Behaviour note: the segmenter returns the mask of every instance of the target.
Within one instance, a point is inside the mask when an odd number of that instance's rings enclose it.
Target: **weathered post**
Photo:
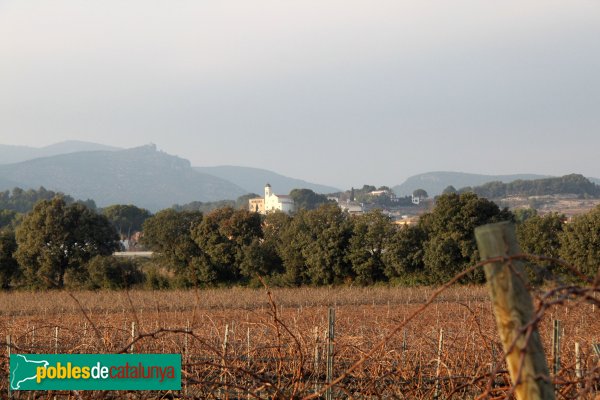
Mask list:
[[[401,356],[401,367],[404,368],[404,363],[405,353],[407,350],[407,333],[406,329],[403,329],[402,351]]]
[[[188,334],[191,332],[189,319],[186,322],[186,326],[184,338],[184,351],[183,360],[184,364],[187,364],[188,360],[188,356],[189,352],[188,347]]]
[[[438,349],[437,356],[436,379],[435,390],[433,399],[438,399],[439,397],[441,387],[440,383],[441,365],[441,361],[443,345],[443,328],[440,328],[439,334]]]
[[[7,349],[9,367],[9,374],[6,375],[9,375],[10,373],[10,368],[11,348],[11,344],[12,346],[11,339],[11,335],[7,335],[6,337]],[[12,400],[12,396],[11,385],[9,381],[8,388],[8,398]]]
[[[136,336],[136,330],[135,321],[132,321],[131,324],[131,337],[132,343],[130,347],[130,353],[134,353],[134,349],[135,345],[134,341]]]
[[[495,385],[496,375],[496,348],[494,343],[493,341],[490,345],[492,358],[490,366],[490,371],[492,382],[492,387],[496,386]]]
[[[320,347],[319,336],[318,327],[314,327],[315,346],[314,351],[313,369],[314,379],[314,391],[316,394],[319,390],[320,385],[319,384],[319,366],[320,358],[319,345]]]
[[[560,350],[561,346],[561,335],[560,331],[561,327],[561,323],[560,320],[554,320],[553,325],[553,342],[552,340],[553,348],[553,373],[555,376],[559,373],[561,366]]]
[[[575,345],[575,355],[576,367],[575,371],[577,380],[578,380],[577,387],[579,389],[582,387],[581,382],[580,382],[583,376],[581,365],[580,342],[576,342]]]
[[[185,369],[187,368],[188,360],[188,356],[189,352],[188,347],[188,335],[191,331],[190,330],[190,324],[189,320],[186,320],[186,327],[184,337],[183,359],[183,363],[182,368]],[[187,380],[188,382],[187,376],[183,382],[184,388],[184,397],[187,398],[188,392],[188,387]]]
[[[55,346],[55,354],[59,353],[58,352],[58,344],[59,330],[59,326],[55,327],[55,334],[54,338]]]
[[[328,325],[327,348],[327,362],[326,381],[329,385],[333,379],[333,363],[334,351],[335,329],[335,309],[332,307],[330,307],[328,313]],[[326,400],[332,400],[333,396],[332,387],[329,387],[326,391],[325,396]]]
[[[251,365],[251,341],[250,328],[248,325],[247,330],[247,370],[250,371]],[[248,376],[247,380],[248,390],[247,395],[247,399],[251,398],[250,386],[251,388],[252,381],[250,376]]]
[[[549,379],[549,372],[539,334],[536,326],[527,326],[534,318],[533,302],[526,288],[526,277],[522,263],[509,257],[521,253],[516,239],[514,225],[508,221],[480,226],[474,230],[481,260],[485,260],[504,256],[506,260],[485,264],[484,269],[493,308],[509,371],[517,399],[522,400],[555,399],[553,387]]]
[[[228,397],[227,378],[227,370],[226,372],[227,364],[227,360],[226,362],[227,357],[228,343],[229,329],[229,325],[226,323],[225,328],[224,337],[222,347],[222,370],[220,380],[223,383],[219,389],[219,394],[223,396],[223,390],[225,395],[224,397]]]

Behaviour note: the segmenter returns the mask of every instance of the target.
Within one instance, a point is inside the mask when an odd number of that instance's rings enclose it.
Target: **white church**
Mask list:
[[[272,191],[271,185],[267,183],[264,192],[265,193],[264,197],[254,198],[249,200],[249,210],[252,212],[257,212],[261,214],[266,214],[275,211],[279,211],[287,213],[292,213],[295,209],[295,204],[292,198],[288,195],[284,195],[274,194]]]

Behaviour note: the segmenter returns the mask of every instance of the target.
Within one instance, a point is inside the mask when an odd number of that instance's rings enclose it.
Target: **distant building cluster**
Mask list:
[[[260,197],[249,199],[248,204],[249,211],[265,215],[271,212],[279,211],[290,214],[298,209],[292,197],[285,195],[275,194],[270,184],[267,183],[264,189],[264,197]],[[327,200],[336,202],[341,209],[351,215],[356,216],[361,215],[371,210],[382,208],[375,203],[364,203],[354,200],[352,195],[350,198],[343,200],[336,196],[328,196]],[[390,217],[394,224],[401,225],[413,225],[417,223],[419,218],[417,215],[403,215],[400,210],[389,210],[383,209],[383,212]],[[400,201],[393,192],[389,190],[377,190],[366,193],[372,198],[381,197],[387,197],[393,202],[397,203]],[[416,205],[422,203],[426,198],[412,195],[412,203]]]
[[[295,204],[293,199],[288,195],[273,194],[271,185],[267,183],[265,187],[264,197],[254,198],[249,200],[249,210],[252,212],[256,212],[262,214],[266,214],[275,211],[280,211],[286,213],[292,213],[295,209]]]

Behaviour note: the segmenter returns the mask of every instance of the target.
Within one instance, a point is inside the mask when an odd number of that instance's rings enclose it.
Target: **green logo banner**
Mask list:
[[[19,390],[153,390],[181,390],[181,354],[10,354],[10,389],[14,391]]]

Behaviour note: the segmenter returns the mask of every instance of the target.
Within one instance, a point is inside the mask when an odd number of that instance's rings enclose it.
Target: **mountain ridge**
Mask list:
[[[157,150],[153,144],[130,149],[111,151],[94,151],[71,153],[35,159],[12,164],[0,165],[0,181],[18,182],[33,188],[42,186],[48,189],[65,193],[80,199],[92,199],[101,207],[113,204],[135,204],[153,211],[193,201],[213,201],[225,199],[234,199],[246,193],[244,189],[222,179],[195,171],[189,161]]]
[[[0,165],[12,164],[39,158],[48,157],[79,152],[98,151],[111,151],[122,150],[122,148],[95,143],[75,140],[69,140],[60,142],[41,147],[37,147],[14,145],[10,145],[0,144]]]
[[[227,165],[195,167],[186,159],[159,151],[153,144],[126,149],[94,143],[73,140],[53,144],[39,148],[24,146],[0,145],[0,190],[8,190],[18,187],[25,189],[36,189],[42,186],[50,190],[59,191],[81,199],[91,198],[101,206],[120,203],[133,203],[154,210],[197,201],[203,202],[233,199],[247,193],[263,193],[265,183],[270,183],[277,193],[286,194],[293,189],[307,188],[322,194],[339,192],[340,189],[282,175],[276,172],[260,168]],[[415,189],[425,189],[431,197],[440,194],[449,184],[459,189],[469,186],[473,187],[496,181],[508,183],[518,180],[528,180],[546,178],[551,176],[532,174],[490,175],[448,171],[432,171],[408,177],[403,183],[392,188],[398,196],[410,195]],[[33,157],[19,162],[8,163],[10,159]],[[590,181],[600,185],[600,179],[589,177]]]

